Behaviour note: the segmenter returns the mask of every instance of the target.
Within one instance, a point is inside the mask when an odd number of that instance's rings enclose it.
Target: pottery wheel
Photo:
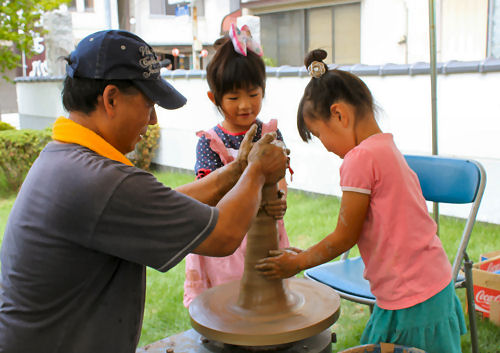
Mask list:
[[[283,344],[298,341],[320,333],[329,327],[337,320],[340,310],[340,297],[333,289],[320,283],[307,279],[292,278],[283,280],[270,280],[264,277],[253,268],[259,259],[268,256],[269,250],[278,248],[278,230],[276,220],[269,216],[261,207],[247,235],[247,245],[244,272],[241,281],[233,281],[210,289],[197,296],[190,304],[189,311],[193,328],[208,339],[241,346],[262,346]],[[277,185],[265,185],[262,191],[262,199],[264,203],[269,200],[278,199]]]
[[[340,298],[334,290],[326,286],[307,279],[288,279],[282,281],[286,288],[288,308],[275,312],[268,313],[244,309],[237,305],[240,281],[234,281],[209,289],[195,299],[189,307],[189,311],[193,328],[201,334],[210,339],[236,345],[251,346],[274,345],[297,341],[317,334],[331,326],[338,318],[340,311]]]

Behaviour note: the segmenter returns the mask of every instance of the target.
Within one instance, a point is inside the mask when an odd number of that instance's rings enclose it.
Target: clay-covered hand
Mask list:
[[[286,197],[283,191],[279,190],[281,191],[278,191],[278,199],[274,200],[268,201],[262,206],[264,210],[267,215],[272,217],[275,219],[282,219],[284,216],[286,212],[287,208],[287,204]]]
[[[299,264],[298,266],[297,255],[303,251],[297,248],[290,247],[290,248],[275,250],[270,250],[269,253],[270,257],[265,258],[258,260],[255,269],[259,271],[264,276],[269,279],[275,279],[288,278],[293,276],[301,271]]]
[[[257,164],[266,180],[266,184],[276,183],[284,177],[288,161],[287,151],[286,148],[279,146],[273,143],[276,138],[276,132],[266,134],[258,141],[254,145],[248,155],[248,164],[253,163]]]
[[[287,156],[287,163],[286,168],[289,168],[290,166],[290,159],[289,157],[290,153],[290,149],[287,148],[283,141],[275,139],[272,143],[282,148],[283,149]],[[290,171],[292,172],[291,169]]]
[[[257,124],[253,124],[250,128],[246,133],[240,145],[237,156],[235,160],[240,166],[242,172],[246,167],[248,163],[248,156],[253,146],[253,140],[255,136],[257,129]]]

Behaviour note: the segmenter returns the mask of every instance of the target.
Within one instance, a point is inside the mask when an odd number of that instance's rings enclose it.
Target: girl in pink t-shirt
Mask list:
[[[267,132],[276,132],[278,140],[283,140],[281,133],[277,128],[277,121],[273,119],[265,124],[256,118],[260,112],[265,89],[265,65],[261,57],[262,51],[243,28],[241,32],[234,25],[230,32],[231,36],[219,48],[207,67],[207,79],[210,90],[207,95],[224,117],[222,122],[210,130],[198,132],[199,139],[197,147],[195,171],[197,178],[201,178],[235,159],[245,134],[253,124],[257,125],[254,142]],[[243,274],[246,243],[246,237],[240,246],[232,255],[224,257],[212,257],[190,254],[186,258],[185,269],[184,296],[183,303],[187,307],[196,296],[210,288],[231,281],[241,279]],[[279,240],[278,245],[286,248],[289,244],[282,217],[285,215],[287,185],[284,178],[278,184],[282,197],[263,206],[266,212],[277,219]]]
[[[386,342],[419,348],[431,353],[446,352],[461,352],[460,337],[466,330],[462,309],[454,290],[450,263],[436,234],[436,224],[430,216],[416,174],[410,169],[401,153],[395,145],[391,134],[383,133],[375,120],[373,97],[364,82],[354,75],[342,70],[330,70],[323,61],[327,55],[326,51],[318,49],[309,53],[304,62],[312,78],[306,88],[298,109],[297,124],[300,136],[306,142],[314,136],[320,140],[326,149],[343,159],[340,171],[340,184],[343,191],[338,221],[335,230],[321,241],[304,251],[295,248],[270,252],[271,257],[260,260],[256,268],[270,278],[284,278],[292,276],[303,270],[328,262],[357,244],[365,266],[364,277],[369,281],[371,290],[376,299],[375,307],[361,339],[362,344]]]

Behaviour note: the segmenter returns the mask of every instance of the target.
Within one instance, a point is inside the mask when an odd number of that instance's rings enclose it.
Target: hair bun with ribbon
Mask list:
[[[233,44],[235,51],[243,56],[247,56],[247,50],[249,50],[256,54],[260,57],[263,56],[263,52],[262,48],[258,42],[253,38],[247,25],[242,26],[239,30],[234,23],[229,30],[229,35]]]

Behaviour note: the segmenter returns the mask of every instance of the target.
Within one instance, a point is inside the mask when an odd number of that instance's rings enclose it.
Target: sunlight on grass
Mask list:
[[[8,216],[13,205],[15,200],[15,196],[11,196],[7,198],[0,198],[0,245],[4,234],[5,228],[7,222]]]

